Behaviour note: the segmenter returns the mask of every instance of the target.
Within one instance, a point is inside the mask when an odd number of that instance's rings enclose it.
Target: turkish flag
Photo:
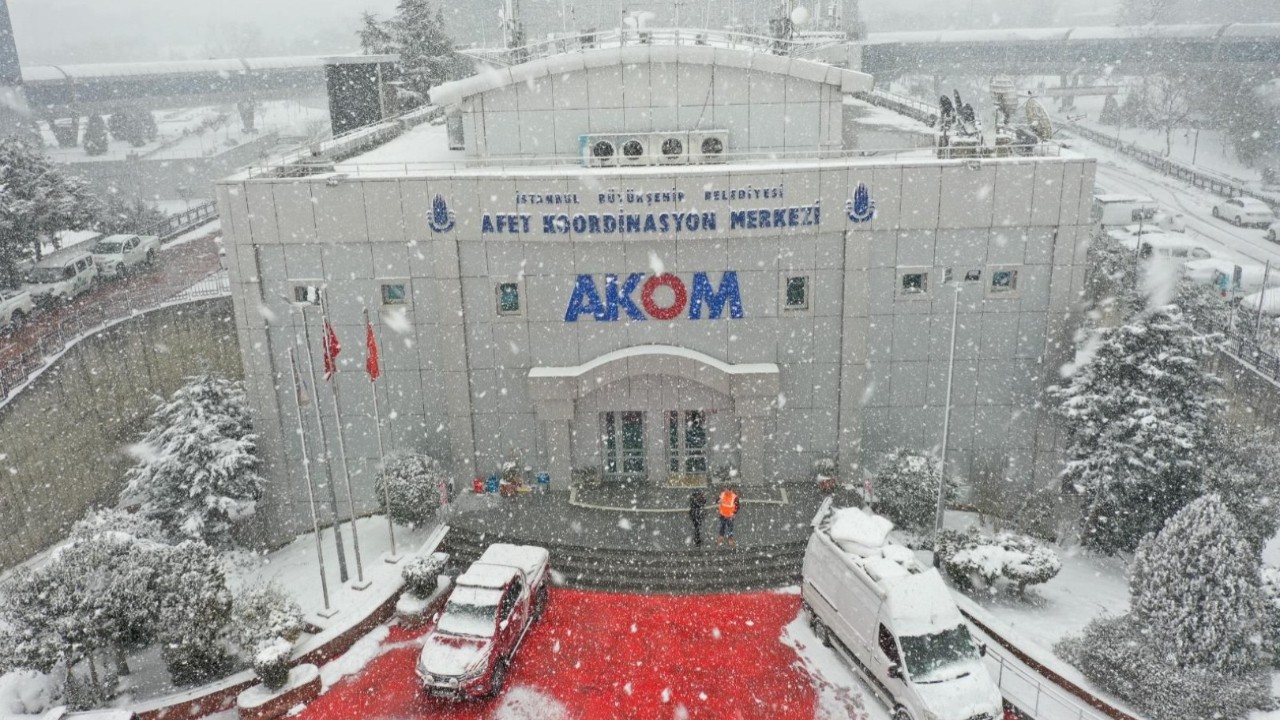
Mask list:
[[[366,369],[371,381],[376,381],[380,376],[380,369],[378,348],[375,334],[371,323],[367,323],[366,343],[367,349]]]
[[[326,319],[323,334],[323,351],[324,377],[326,381],[331,380],[337,370],[336,359],[340,352],[341,347],[333,327]]]

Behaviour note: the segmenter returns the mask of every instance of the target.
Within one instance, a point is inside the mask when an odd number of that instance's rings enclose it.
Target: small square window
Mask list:
[[[808,283],[809,278],[804,276],[786,277],[785,300],[785,305],[786,309],[807,309],[809,306]]]
[[[991,293],[1008,293],[1017,291],[1017,270],[1007,269],[1002,270],[994,270],[991,274]]]
[[[966,282],[980,282],[981,280],[982,270],[970,270],[966,272],[965,279]]]
[[[319,305],[321,302],[321,295],[319,286],[305,285],[296,285],[294,288],[294,302],[301,304]]]
[[[497,286],[497,307],[499,315],[515,315],[521,312],[519,284],[514,282],[500,283]]]
[[[944,272],[943,285],[949,285],[953,280],[953,269],[949,267],[945,268]]]
[[[903,295],[917,295],[926,293],[928,289],[928,273],[920,272],[910,272],[901,274],[901,284],[900,289]]]
[[[382,304],[387,305],[396,305],[405,304],[407,299],[406,290],[406,285],[402,283],[394,283],[392,284],[381,284],[381,290]]]

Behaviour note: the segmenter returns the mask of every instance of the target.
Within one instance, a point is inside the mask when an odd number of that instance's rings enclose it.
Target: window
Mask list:
[[[901,274],[900,291],[902,295],[921,295],[927,293],[928,289],[928,273],[922,272],[910,272]]]
[[[994,293],[1009,293],[1017,291],[1017,270],[1006,269],[1002,270],[994,270],[991,275],[991,291]]]
[[[521,305],[520,298],[519,283],[513,282],[506,282],[497,284],[497,309],[499,315],[517,315],[521,313]]]
[[[789,310],[796,310],[807,309],[809,305],[808,282],[809,278],[804,276],[786,277],[785,294],[785,308]]]
[[[878,639],[879,647],[886,657],[893,663],[900,664],[900,658],[894,637],[884,625],[879,625]]]
[[[966,272],[965,279],[966,282],[977,282],[981,281],[982,270],[970,270]]]
[[[398,305],[406,303],[406,285],[402,283],[393,283],[391,284],[382,284],[381,289],[382,305]]]
[[[294,288],[294,302],[302,304],[306,304],[319,305],[321,301],[320,298],[320,289],[318,286],[306,285],[296,285]]]

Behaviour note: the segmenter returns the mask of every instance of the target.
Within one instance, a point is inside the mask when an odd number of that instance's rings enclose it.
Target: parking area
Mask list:
[[[438,718],[468,719],[501,718],[608,720],[674,718],[694,720],[821,718],[867,718],[859,694],[823,692],[830,684],[816,677],[797,649],[783,637],[800,612],[800,595],[780,592],[687,596],[638,596],[553,588],[547,612],[526,637],[502,694],[491,700],[461,703],[425,698],[413,670],[426,629],[408,630],[393,624],[371,659],[359,671],[341,679],[295,717],[307,720]]]

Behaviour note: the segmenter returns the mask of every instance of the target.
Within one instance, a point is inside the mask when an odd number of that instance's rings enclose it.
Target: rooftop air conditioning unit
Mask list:
[[[689,135],[689,162],[695,164],[709,164],[726,162],[728,132],[721,130],[692,132]]]
[[[653,139],[649,134],[634,134],[636,135],[619,136],[618,157],[617,165],[623,166],[649,165],[652,159],[649,154],[650,150],[650,145]]]
[[[651,136],[650,145],[650,154],[653,159],[654,164],[663,165],[684,165],[689,163],[689,133],[655,133]]]
[[[618,157],[619,153],[618,140],[617,136],[597,135],[581,135],[580,139],[583,164],[587,167],[614,167],[618,165]]]

